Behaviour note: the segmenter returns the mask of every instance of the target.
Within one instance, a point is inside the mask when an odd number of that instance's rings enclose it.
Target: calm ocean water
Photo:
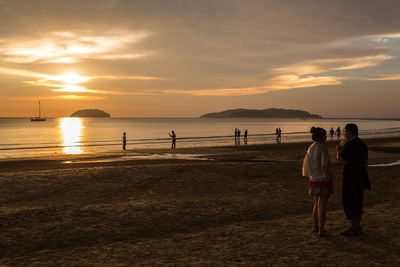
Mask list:
[[[168,133],[174,130],[177,135],[177,147],[188,147],[234,145],[234,129],[239,128],[243,134],[245,129],[249,130],[248,144],[275,143],[275,129],[279,126],[282,130],[282,142],[291,142],[310,141],[309,131],[310,127],[315,126],[323,127],[328,131],[332,126],[335,130],[338,126],[342,129],[346,123],[353,122],[359,126],[361,136],[365,138],[391,136],[400,136],[400,120],[320,119],[307,120],[297,119],[238,118],[221,119],[201,118],[147,118],[143,119],[135,118],[50,118],[43,122],[31,122],[29,118],[0,118],[0,158],[31,157],[42,155],[75,154],[114,151],[122,151],[122,133],[127,132],[127,149],[142,148],[169,148],[170,140]]]

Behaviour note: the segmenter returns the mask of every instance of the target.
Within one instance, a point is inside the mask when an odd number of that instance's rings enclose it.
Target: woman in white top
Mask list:
[[[313,222],[313,231],[318,233],[321,237],[325,235],[324,229],[326,214],[326,207],[330,194],[333,194],[333,189],[331,165],[329,153],[325,145],[324,144],[326,140],[326,133],[325,129],[312,127],[310,131],[312,135],[312,140],[314,141],[310,146],[304,159],[302,171],[303,176],[309,177],[309,192],[311,196],[313,196],[315,201],[312,214]]]

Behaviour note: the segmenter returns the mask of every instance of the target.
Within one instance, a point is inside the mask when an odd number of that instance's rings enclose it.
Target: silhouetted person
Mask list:
[[[126,132],[123,133],[123,139],[122,137],[123,141],[123,150],[126,150],[126,146],[127,142],[126,137]]]
[[[249,130],[245,129],[244,136],[244,143],[247,144],[247,141],[248,131]]]
[[[235,136],[235,143],[236,145],[237,141],[238,130],[239,129],[235,128],[235,134],[234,132]]]
[[[341,137],[341,130],[339,126],[336,130],[337,140],[339,141]]]
[[[330,130],[330,132],[329,130],[331,140],[333,140],[334,132],[334,130],[332,126]]]
[[[276,129],[276,140],[279,145],[281,142],[281,136],[282,132],[280,127]]]
[[[176,135],[174,131],[172,130],[171,134],[170,132],[169,135],[172,139],[171,142],[171,149],[175,149],[176,147]]]
[[[240,145],[240,137],[241,133],[240,129],[238,129],[237,134],[237,145]]]
[[[346,141],[343,146],[339,143],[336,148],[338,161],[344,165],[343,171],[342,188],[342,202],[345,214],[350,223],[350,228],[340,233],[343,235],[348,236],[357,236],[363,233],[361,225],[361,218],[363,214],[363,190],[365,189],[370,190],[371,188],[367,172],[368,160],[368,147],[358,136],[358,129],[357,125],[350,123],[345,126],[344,133]]]

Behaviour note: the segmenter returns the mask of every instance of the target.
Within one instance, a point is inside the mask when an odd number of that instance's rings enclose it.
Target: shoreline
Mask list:
[[[31,167],[37,170],[41,170],[55,168],[66,168],[88,166],[98,166],[105,165],[109,166],[114,164],[125,165],[133,163],[140,164],[148,163],[190,161],[202,160],[206,161],[215,160],[220,160],[224,157],[231,158],[243,152],[265,151],[276,152],[282,149],[290,150],[296,153],[303,151],[312,143],[311,139],[309,142],[299,142],[275,144],[257,144],[224,146],[186,147],[173,149],[164,148],[131,149],[116,151],[78,154],[65,154],[11,158],[0,158],[0,173],[5,172],[16,171],[20,168],[26,171]],[[387,137],[381,138],[362,139],[367,143],[370,152],[380,155],[369,162],[369,165],[373,165],[390,164],[400,159],[400,137]],[[330,151],[332,160],[334,160],[336,140],[325,142]],[[274,160],[271,156],[270,160]]]
[[[286,142],[278,143],[258,143],[252,144],[230,145],[201,146],[185,147],[178,147],[174,149],[169,148],[169,143],[166,143],[168,147],[164,148],[129,148],[125,151],[121,149],[119,150],[108,151],[98,152],[87,152],[79,154],[72,154],[60,153],[48,155],[39,156],[39,158],[45,158],[43,159],[54,158],[61,159],[78,158],[110,156],[115,155],[122,154],[122,155],[130,152],[145,153],[158,153],[177,152],[186,153],[189,151],[197,150],[202,151],[202,150],[223,149],[232,149],[236,148],[238,149],[245,148],[258,147],[260,146],[268,148],[274,148],[275,146],[284,145],[286,146],[291,145],[295,146],[300,145],[309,144],[313,142],[311,141]],[[389,137],[384,137],[360,138],[367,143],[373,143],[400,142],[400,136],[393,136]],[[20,157],[0,158],[0,162],[2,161],[29,160],[33,158],[37,158],[37,156],[24,156]],[[337,144],[339,142],[336,140],[328,140],[328,137],[326,142],[327,146],[333,143]],[[116,146],[121,144],[112,144]],[[391,152],[389,148],[387,152]],[[80,145],[75,147],[81,147]],[[58,146],[61,148],[63,146]]]

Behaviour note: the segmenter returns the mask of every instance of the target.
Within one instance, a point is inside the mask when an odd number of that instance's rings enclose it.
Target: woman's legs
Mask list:
[[[319,231],[318,216],[318,196],[314,196],[314,205],[312,214],[313,226],[312,228],[314,232],[318,232]]]
[[[326,217],[326,208],[329,197],[329,195],[320,195],[322,196],[318,196],[318,218],[319,234],[321,234],[324,232],[324,228]]]

